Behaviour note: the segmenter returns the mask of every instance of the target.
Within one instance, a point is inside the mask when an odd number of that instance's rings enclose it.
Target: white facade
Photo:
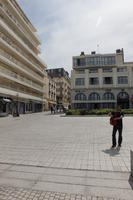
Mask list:
[[[56,104],[56,83],[53,78],[47,75],[47,88],[46,86],[47,90],[47,104],[48,104],[46,109],[48,110],[52,107],[50,106],[55,106]]]
[[[36,30],[35,28],[28,19],[16,1],[17,0],[0,0],[0,106],[0,112],[8,112],[13,108],[17,107],[20,113],[33,112],[37,112],[42,110],[42,107],[45,101],[45,89],[46,65],[42,62],[38,56],[40,52],[39,48],[40,42],[36,34]],[[12,105],[5,105],[3,99],[7,98],[12,102]]]
[[[117,103],[121,104],[122,108],[128,108],[133,106],[132,102],[133,98],[133,62],[124,62],[124,55],[123,50],[116,50],[116,53],[110,54],[97,54],[93,52],[89,55],[85,55],[83,51],[80,56],[73,56],[73,67],[71,75],[71,82],[72,90],[71,97],[72,107],[79,108],[86,108],[90,109],[95,108],[110,108],[114,107]]]

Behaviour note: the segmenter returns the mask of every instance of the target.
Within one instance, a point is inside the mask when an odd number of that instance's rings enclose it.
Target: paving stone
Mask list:
[[[11,118],[2,119],[0,122],[1,131],[0,136],[0,162],[5,163],[23,164],[25,165],[57,167],[62,168],[90,169],[95,170],[120,171],[130,171],[130,150],[132,146],[133,137],[132,130],[132,117],[124,117],[123,143],[121,149],[110,149],[111,145],[111,138],[112,128],[108,122],[108,117],[76,117],[78,118],[70,117],[50,116],[43,113],[41,114],[25,115],[20,116],[19,122],[10,117]],[[0,169],[8,167],[0,164]],[[102,164],[101,161],[107,164]],[[52,126],[50,125],[52,120]]]
[[[72,194],[51,192],[47,192],[46,194],[49,194],[49,198],[44,195],[44,191],[40,191],[36,190],[32,191],[31,189],[31,191],[24,189],[20,191],[19,189],[20,188],[6,187],[0,187],[0,200],[49,200],[52,198],[50,197],[53,193],[56,197],[55,199],[61,200],[59,199],[65,199],[66,196],[68,198],[66,199],[74,200],[78,198],[78,199],[85,200],[115,200],[115,199],[100,197],[96,196],[92,196],[88,195],[89,196],[85,196],[78,194]],[[18,192],[19,190],[19,193],[16,192]],[[6,190],[6,194],[5,192]]]

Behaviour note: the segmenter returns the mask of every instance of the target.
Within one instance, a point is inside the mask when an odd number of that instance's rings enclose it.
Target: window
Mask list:
[[[103,96],[103,100],[114,100],[114,94],[110,92],[106,92]]]
[[[89,100],[100,100],[100,95],[97,93],[91,93],[89,96]]]
[[[85,66],[86,65],[85,58],[77,58],[79,59],[74,59],[74,66]]]
[[[100,63],[100,57],[95,57],[95,65],[99,65]]]
[[[124,92],[120,92],[117,97],[117,99],[128,99],[129,101],[129,97],[128,93]]]
[[[103,71],[104,73],[108,72],[112,72],[112,67],[103,67]]]
[[[86,100],[86,95],[82,93],[79,93],[75,95],[75,100],[81,100],[79,101],[83,100]]]
[[[111,65],[115,64],[115,56],[112,56],[108,57],[108,64]]]
[[[128,77],[126,76],[119,76],[118,79],[118,84],[128,84]]]
[[[85,83],[84,78],[76,78],[75,81],[75,85],[84,85]]]
[[[123,67],[119,67],[117,68],[117,72],[126,72],[127,71],[127,67],[125,66]]]
[[[75,58],[73,58],[73,66],[77,66],[77,59]]]
[[[107,65],[108,63],[108,58],[106,57],[104,57],[104,65]]]
[[[100,61],[102,66],[103,64],[104,66],[104,57],[101,57]]]
[[[113,65],[117,62],[115,60],[115,56],[108,56],[104,57],[101,57],[101,64],[104,65]]]
[[[88,57],[87,60],[87,64],[90,65],[99,65],[100,63],[100,57]]]
[[[99,78],[98,77],[94,77],[89,79],[89,84],[92,85],[98,85],[99,83]]]
[[[92,57],[91,56],[88,60],[88,62],[90,65],[94,65],[94,58]]]
[[[113,84],[113,78],[111,77],[104,77],[103,80],[103,84]]]

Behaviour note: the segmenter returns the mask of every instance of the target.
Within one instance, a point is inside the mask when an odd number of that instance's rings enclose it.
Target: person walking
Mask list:
[[[50,109],[51,111],[51,115],[53,112],[53,105],[51,105]]]
[[[110,122],[112,126],[113,124],[112,139],[112,148],[115,148],[116,146],[116,132],[118,131],[119,134],[118,139],[118,147],[121,147],[122,141],[122,136],[123,124],[123,120],[122,120],[124,116],[125,115],[121,112],[121,108],[119,104],[118,106],[117,104],[116,111],[111,113],[110,116]]]

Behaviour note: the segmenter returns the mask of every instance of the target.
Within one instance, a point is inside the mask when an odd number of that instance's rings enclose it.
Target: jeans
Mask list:
[[[122,131],[123,127],[121,126],[114,126],[113,129],[112,138],[112,142],[113,146],[116,146],[116,134],[117,130],[119,134],[118,141],[118,145],[121,145],[122,141]]]

